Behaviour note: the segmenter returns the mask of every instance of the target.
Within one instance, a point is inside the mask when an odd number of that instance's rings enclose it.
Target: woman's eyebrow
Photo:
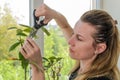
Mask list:
[[[86,38],[84,36],[79,33],[77,34],[78,38],[79,36],[83,38]]]

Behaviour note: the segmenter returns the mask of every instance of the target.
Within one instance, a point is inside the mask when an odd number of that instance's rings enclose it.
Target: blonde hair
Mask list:
[[[92,35],[95,41],[94,41],[93,45],[95,48],[95,44],[102,43],[106,43],[107,47],[107,48],[103,53],[98,55],[93,62],[92,65],[89,70],[85,73],[77,76],[75,80],[87,80],[89,78],[102,76],[106,76],[112,79],[113,80],[120,80],[120,72],[117,66],[119,55],[119,50],[120,52],[119,47],[120,49],[119,43],[120,45],[119,41],[119,37],[118,30],[116,24],[116,23],[110,15],[106,12],[102,10],[92,10],[88,11],[82,15],[81,20],[81,21],[89,23],[95,26],[92,26],[96,29],[96,33],[95,33]],[[71,71],[71,73],[80,66],[80,61],[76,61],[76,63],[74,67]]]

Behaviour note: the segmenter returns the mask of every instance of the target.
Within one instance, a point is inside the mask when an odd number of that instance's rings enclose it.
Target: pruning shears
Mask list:
[[[40,20],[40,18],[35,16],[35,13],[36,9],[34,9],[33,14],[34,24],[33,29],[30,33],[29,37],[33,38],[36,34],[39,29],[44,26],[48,24],[46,24],[42,23],[44,22],[44,19]]]

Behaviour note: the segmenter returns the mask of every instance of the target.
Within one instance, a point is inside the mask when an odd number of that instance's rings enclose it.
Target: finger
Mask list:
[[[47,12],[46,12],[49,8],[46,4],[42,3],[44,4],[40,5],[41,6],[37,8],[35,12],[35,15],[36,17],[45,16]]]
[[[35,48],[39,46],[35,43],[35,41],[30,38],[27,38],[27,40],[32,47]]]
[[[23,47],[21,47],[20,52],[25,58],[27,58],[27,54]]]
[[[49,18],[45,18],[43,23],[46,24],[52,20]]]
[[[26,42],[23,46],[23,48],[28,56],[30,54],[33,52],[33,48],[34,48],[28,41],[27,39]]]
[[[29,47],[34,48],[34,47],[31,42],[27,39],[27,43],[26,43]]]
[[[45,14],[45,10],[41,7],[40,7],[36,9],[35,14],[36,17],[45,16],[44,12]]]
[[[30,56],[35,54],[38,55],[36,54],[40,52],[40,47],[39,49],[38,45],[34,42],[35,41],[30,38],[27,38],[27,40],[30,44],[31,46],[32,44],[32,48],[27,50],[28,52],[28,50],[31,51],[26,53],[31,53],[27,56]]]

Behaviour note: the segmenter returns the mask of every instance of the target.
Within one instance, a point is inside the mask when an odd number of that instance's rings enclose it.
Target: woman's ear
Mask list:
[[[96,54],[100,54],[105,51],[107,47],[105,43],[98,43],[96,47],[95,55]]]

